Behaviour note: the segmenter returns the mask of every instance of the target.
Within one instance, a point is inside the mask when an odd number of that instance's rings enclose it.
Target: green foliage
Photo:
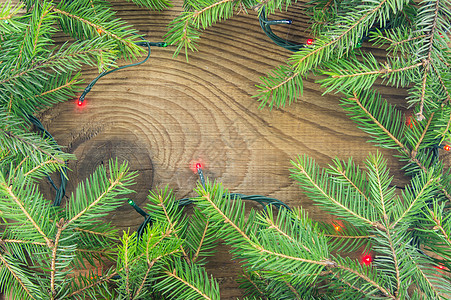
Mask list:
[[[224,0],[220,1],[212,0],[186,0],[184,3],[184,11],[169,24],[168,31],[165,36],[168,44],[177,46],[174,55],[178,55],[183,48],[188,61],[188,49],[196,52],[197,48],[196,42],[200,37],[201,31],[209,27],[218,22],[231,18],[234,13],[246,12],[246,9],[250,8],[257,4],[259,1],[249,0]]]
[[[333,223],[312,221],[302,208],[268,206],[262,211],[248,208],[238,194],[231,194],[218,183],[209,181],[197,187],[192,210],[187,214],[168,187],[148,193],[146,209],[152,222],[141,232],[124,232],[120,238],[114,226],[101,220],[132,195],[131,187],[136,174],[129,171],[126,163],[110,162],[107,168],[101,166],[77,188],[62,207],[53,206],[39,191],[40,180],[55,171],[62,171],[72,155],[62,152],[53,140],[30,131],[30,116],[38,110],[72,98],[80,89],[82,66],[96,67],[100,71],[113,67],[117,58],[135,59],[142,52],[135,43],[141,36],[117,16],[108,2],[101,0],[58,1],[26,0],[24,5],[0,4],[0,91],[0,229],[0,285],[2,292],[14,299],[220,299],[219,284],[207,273],[206,264],[220,240],[230,246],[233,256],[243,267],[242,288],[250,299],[445,299],[450,298],[451,219],[448,204],[451,199],[451,174],[439,157],[444,142],[450,140],[451,53],[449,49],[450,12],[448,0],[424,1],[416,4],[405,0],[359,1],[313,1],[307,10],[312,16],[315,42],[293,54],[288,63],[269,74],[258,87],[260,107],[282,107],[293,102],[302,95],[303,79],[311,74],[324,75],[319,81],[327,92],[343,93],[342,107],[356,124],[380,147],[397,151],[411,182],[403,187],[394,187],[386,162],[380,153],[369,155],[362,169],[351,159],[344,161],[336,159],[326,168],[320,167],[310,156],[299,156],[292,164],[291,176],[314,202],[333,216]],[[258,1],[249,0],[195,1],[184,2],[184,11],[169,26],[166,40],[177,47],[175,52],[195,50],[202,30],[249,9],[270,13],[286,9],[296,1],[282,0]],[[408,88],[408,101],[414,108],[410,115],[385,101],[373,87],[380,81],[387,86]],[[131,0],[138,5],[160,11],[171,5],[167,0]],[[386,53],[383,59],[365,49],[357,49],[368,41],[372,46],[382,46]],[[353,254],[363,250],[375,257],[371,265],[362,264]],[[54,38],[60,30],[74,39],[64,43],[55,43]]]

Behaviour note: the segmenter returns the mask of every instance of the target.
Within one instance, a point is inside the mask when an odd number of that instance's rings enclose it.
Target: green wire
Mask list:
[[[47,178],[49,182],[56,191],[55,199],[52,206],[60,206],[62,199],[65,195],[66,188],[67,182],[67,162],[64,167],[61,168],[60,175],[60,185],[61,186],[57,187],[54,182],[48,174]],[[27,117],[34,126],[43,133],[43,138],[48,137],[56,146],[57,144],[56,142],[50,133],[46,130],[41,122],[34,116],[30,114],[24,113]],[[57,145],[56,150],[62,151]]]
[[[290,20],[278,20],[268,21],[267,19],[267,15],[265,11],[265,7],[264,5],[259,15],[259,22],[262,29],[267,36],[277,45],[286,49],[290,51],[295,52],[304,47],[306,46],[304,45],[296,44],[294,43],[281,38],[275,34],[272,30],[270,26],[272,25],[283,24],[290,24],[293,22]]]
[[[95,79],[91,81],[85,89],[81,96],[79,97],[78,104],[81,105],[84,101],[86,95],[90,92],[92,88],[96,83],[99,79],[113,72],[127,68],[140,65],[144,63],[149,59],[151,52],[151,46],[163,47],[167,47],[167,43],[163,42],[159,42],[155,43],[146,41],[142,38],[145,42],[139,42],[135,43],[136,45],[141,46],[147,46],[148,48],[148,53],[145,59],[142,61],[135,63],[119,67],[115,69],[107,71],[107,70],[104,71],[98,75]]]

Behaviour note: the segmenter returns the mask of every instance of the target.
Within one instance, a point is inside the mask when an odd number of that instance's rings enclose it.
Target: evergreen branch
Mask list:
[[[265,294],[249,275],[245,272],[243,272],[242,275],[254,288],[261,296],[262,298],[266,300],[268,299],[265,295]],[[257,274],[256,271],[255,274]]]
[[[442,88],[446,95],[446,99],[447,98],[444,102],[446,102],[451,103],[451,96],[448,90],[442,77],[434,64],[432,64],[432,67],[434,71],[439,79],[440,84]]]
[[[106,52],[110,51],[102,48],[90,48],[87,50],[80,50],[72,52],[68,52],[64,53],[60,51],[52,55],[44,61],[40,61],[17,73],[9,75],[2,80],[0,80],[0,84],[8,83],[14,79],[19,78],[25,77],[25,75],[31,75],[33,71],[40,69],[50,68],[54,68],[61,64],[66,60],[76,57],[82,57],[91,54]],[[91,41],[86,41],[84,42],[79,42],[76,46],[80,48],[85,45],[88,46]],[[68,69],[73,69],[74,67],[67,65]]]
[[[415,268],[416,271],[427,284],[427,286],[432,293],[436,298],[437,299],[442,299],[441,294],[439,290],[437,290],[437,287],[432,283],[430,277],[429,279],[425,272],[425,271],[418,262],[418,259],[415,259],[415,257],[412,257],[409,253],[405,254],[408,255],[410,260],[413,264],[413,265],[416,269]]]
[[[231,2],[235,2],[237,0],[221,0],[221,1],[214,3],[208,6],[203,8],[200,10],[194,12],[192,16],[193,19],[197,19],[201,14],[212,9],[217,6],[219,6],[225,3]],[[206,27],[205,25],[204,28]]]
[[[413,193],[415,197],[411,202],[409,206],[405,208],[402,208],[403,212],[395,221],[390,224],[389,228],[393,229],[400,222],[410,214],[411,214],[413,209],[417,206],[420,201],[424,201],[424,199],[429,199],[427,198],[433,195],[430,195],[433,184],[437,182],[439,180],[435,177],[430,177],[427,182],[421,186],[420,190]],[[417,182],[413,183],[414,188],[418,188],[419,183]],[[403,197],[405,201],[406,203],[407,201],[407,197]]]
[[[386,228],[385,232],[387,236],[387,239],[393,260],[393,265],[395,269],[396,281],[397,286],[394,292],[394,296],[398,299],[399,299],[399,294],[401,286],[401,282],[399,266],[398,260],[394,246],[393,241],[393,239],[388,228]]]
[[[356,183],[347,175],[345,169],[344,171],[339,160],[334,160],[335,162],[335,166],[333,166],[329,165],[334,172],[335,170],[336,174],[338,174],[343,178],[345,179],[345,182],[349,183],[353,188],[355,190],[362,196],[365,201],[374,207],[374,204],[370,201],[369,200],[367,196],[362,190],[362,189],[358,187]],[[360,176],[364,176],[364,175],[360,173],[356,175],[358,179]],[[351,165],[351,161],[350,163],[347,165]]]
[[[208,229],[210,223],[209,220],[206,220],[205,226],[203,231],[202,236],[197,249],[192,259],[193,264],[195,261],[196,263],[196,261],[198,257],[203,244],[205,238],[207,233]]]
[[[34,98],[46,97],[47,96],[50,94],[52,94],[60,92],[73,87],[77,84],[81,82],[81,81],[78,80],[78,77],[82,74],[80,73],[79,73],[73,77],[70,81],[66,79],[64,83],[61,85],[59,85],[49,90],[47,90],[38,95],[34,95]],[[25,101],[29,100],[32,98],[27,98],[22,101]]]
[[[99,31],[116,40],[125,46],[135,51],[139,51],[140,49],[137,45],[130,41],[125,39],[110,31],[105,29],[105,28],[79,16],[75,15],[63,10],[61,10],[55,7],[52,7],[52,10],[57,13],[61,14],[70,18],[78,21],[88,25],[89,26],[93,28],[97,31]]]
[[[4,267],[6,267],[10,273],[11,274],[12,274],[15,279],[30,298],[34,300],[38,300],[35,298],[34,298],[31,292],[24,283],[21,279],[16,273],[4,257],[0,252],[0,259]]]
[[[164,203],[164,201],[160,194],[158,196],[159,204],[157,205],[161,207],[172,232],[174,232],[175,237],[179,239],[179,237],[175,229],[175,224],[173,223],[169,214]],[[180,245],[180,248],[183,254],[184,258],[187,262],[189,262],[189,258],[183,246],[184,245]]]
[[[350,25],[335,38],[330,40],[324,39],[324,41],[318,39],[313,46],[314,47],[304,48],[292,56],[292,61],[295,61],[296,69],[298,71],[303,75],[308,71],[313,68],[319,66],[319,61],[315,60],[315,56],[320,57],[324,55],[331,55],[324,52],[328,49],[328,48],[340,42],[344,38],[352,32],[357,26],[361,26],[363,24],[378,11],[385,5],[388,0],[382,0],[378,5],[364,14],[357,20]]]
[[[291,256],[273,251],[268,250],[259,245],[255,245],[254,247],[258,252],[263,253],[269,254],[269,255],[294,261],[297,261],[310,264],[316,265],[320,265],[326,267],[334,267],[336,266],[336,262],[328,259],[320,260],[322,261],[313,260],[297,257]]]
[[[257,246],[245,232],[239,227],[219,208],[213,200],[212,202],[211,195],[207,193],[203,195],[204,198],[211,206],[222,218],[224,223],[230,225],[235,231],[239,233],[239,235],[251,245],[252,245],[257,248]]]
[[[387,193],[387,188],[391,180],[389,179],[387,180],[388,175],[388,171],[380,153],[375,154],[377,155],[370,155],[368,161],[367,165],[370,171],[369,174],[374,176],[369,176],[369,185],[373,192],[373,199],[377,201],[380,206],[382,210],[382,218],[385,222],[389,222],[388,214],[387,212],[392,203],[390,189]],[[385,226],[388,224],[384,224]],[[375,178],[375,180],[372,179]]]
[[[35,172],[39,171],[39,170],[47,165],[52,164],[61,164],[61,162],[57,160],[53,159],[51,160],[47,160],[34,167],[34,168],[26,172],[24,175],[26,177]],[[28,158],[29,157],[25,157],[23,161]]]
[[[298,292],[288,281],[284,280],[282,280],[285,284],[291,291],[296,297],[296,299],[301,300],[302,300],[302,298],[300,294]]]
[[[46,244],[49,248],[52,248],[54,244],[53,243],[47,236],[29,213],[24,206],[22,201],[15,195],[12,189],[12,186],[8,186],[4,180],[0,181],[0,185],[7,193],[10,199],[12,199],[32,225],[36,230],[43,238],[45,240]]]
[[[143,6],[153,10],[159,11],[163,11],[162,10],[172,6],[171,2],[168,0],[127,0],[129,3],[130,1],[132,2],[139,6]]]
[[[122,255],[123,267],[121,268],[125,271],[126,279],[125,277],[126,292],[129,298],[131,299],[132,295],[130,289],[130,282],[129,275],[130,277],[129,262],[129,249],[130,247],[129,242],[132,240],[128,238],[124,238],[123,240],[123,244],[124,244],[122,248],[124,252],[124,255]],[[136,241],[136,235],[134,240],[131,241]]]
[[[191,264],[182,259],[178,259],[169,264],[158,279],[160,279],[154,287],[170,298],[181,299],[201,299],[216,300],[220,299],[219,288],[218,284],[213,278],[209,279],[205,269],[197,264]]]
[[[442,225],[441,222],[441,220],[437,218],[437,215],[432,211],[430,211],[431,217],[433,221],[435,224],[434,229],[438,229],[440,231],[449,247],[451,247],[451,240],[450,236],[446,231]]]
[[[37,144],[34,140],[21,136],[18,134],[0,128],[0,132],[1,131],[7,136],[12,139],[14,139],[21,142],[21,143],[25,144],[38,151],[50,157],[54,160],[58,162],[60,164],[64,164],[64,161],[55,156],[49,152],[41,146]]]
[[[193,290],[197,293],[203,298],[209,300],[213,300],[209,296],[205,294],[196,287],[191,284],[185,280],[181,277],[176,274],[176,271],[175,268],[173,272],[165,271],[164,273],[169,276],[175,279],[176,280],[181,282],[188,287]]]
[[[51,260],[51,274],[50,283],[51,289],[50,291],[51,295],[51,299],[53,300],[56,294],[55,285],[55,280],[57,252],[58,246],[63,229],[64,219],[61,219],[57,226],[58,229],[56,234],[55,239],[53,246]]]
[[[255,85],[258,89],[258,94],[253,97],[257,97],[260,102],[259,108],[264,108],[267,104],[271,110],[274,106],[278,108],[286,106],[285,105],[287,97],[290,105],[300,95],[302,95],[303,89],[303,82],[299,72],[294,72],[291,67],[282,65],[280,66],[265,77],[260,78],[262,85]]]
[[[98,280],[88,285],[83,286],[82,288],[71,293],[67,296],[67,298],[71,298],[72,297],[80,294],[92,288],[105,282],[109,281],[115,276],[118,274],[116,270],[114,273],[113,271],[110,275],[106,276],[103,276]]]
[[[365,72],[354,73],[350,74],[336,75],[332,75],[332,78],[343,78],[354,77],[370,75],[382,75],[392,73],[404,72],[405,71],[416,68],[423,65],[423,63],[421,62],[416,64],[396,69],[392,69],[388,66],[384,68],[377,70]]]
[[[420,104],[419,111],[416,116],[418,120],[423,120],[424,118],[423,112],[426,89],[427,77],[430,68],[433,63],[432,59],[433,45],[435,32],[437,28],[437,19],[439,11],[439,0],[435,0],[434,14],[429,35],[429,42],[428,40],[429,45],[427,51],[427,57],[424,62],[424,68],[422,84],[421,89]]]
[[[63,229],[66,229],[69,225],[77,220],[84,215],[84,214],[95,206],[107,196],[110,192],[114,191],[115,188],[120,185],[121,180],[125,173],[121,173],[120,176],[113,181],[111,183],[107,190],[106,190],[96,199],[92,202],[85,208],[76,215],[70,219],[64,224]]]
[[[314,176],[308,172],[305,165],[301,164],[301,160],[300,157],[297,163],[293,162],[292,163],[297,169],[296,171],[302,176],[304,181],[305,179],[306,184],[312,188],[312,192],[318,193],[322,197],[332,203],[337,207],[358,220],[362,221],[362,222],[371,226],[378,226],[377,223],[370,220],[358,214],[347,207],[340,202],[329,194],[327,190],[326,190],[316,182],[315,178],[311,177]],[[307,157],[304,157],[304,162]],[[296,177],[299,178],[301,177]]]
[[[419,138],[417,143],[412,151],[412,156],[416,156],[417,150],[418,152],[419,147],[423,141],[423,140],[425,136],[428,131],[430,125],[435,113],[433,112],[432,112],[425,127],[424,128],[420,138]]]
[[[141,282],[141,283],[135,293],[135,297],[139,295],[144,287],[150,272],[153,265],[152,263],[152,265],[148,265],[148,267],[144,276]]]
[[[269,217],[269,215],[266,215],[265,220],[268,225],[269,223],[269,229],[273,229],[278,233],[287,239],[293,242],[295,242],[294,241],[293,237],[292,237],[281,229],[272,218]],[[311,253],[312,251],[307,247],[303,244],[300,245],[308,252]]]
[[[355,92],[354,93],[354,97],[352,98],[348,98],[349,100],[353,101],[357,102],[356,103],[365,114],[366,115],[392,140],[393,140],[406,155],[410,157],[410,152],[404,144],[399,140],[385,127],[363,106],[359,98]]]
[[[329,234],[325,234],[322,236],[329,237],[343,239],[365,239],[374,238],[375,236],[375,235],[357,236],[349,236],[339,235]]]
[[[372,279],[364,274],[360,273],[353,269],[348,267],[341,264],[336,264],[336,267],[342,270],[344,270],[352,274],[356,275],[356,276],[370,284],[376,288],[386,296],[392,299],[396,299],[397,298],[393,295],[387,290]]]
[[[109,179],[104,166],[99,166],[97,169],[86,182],[86,186],[82,183],[77,187],[76,194],[72,195],[66,210],[66,222],[63,227],[63,230],[71,226],[75,226],[80,228],[88,226],[95,222],[95,218],[106,215],[109,211],[113,210],[122,203],[123,199],[118,199],[114,196],[128,194],[132,192],[128,187],[133,184],[133,180],[137,173],[133,172],[129,173],[126,161],[120,165],[117,162],[109,161]],[[108,205],[100,205],[104,203],[108,203]]]
[[[26,240],[8,239],[1,239],[0,237],[0,244],[5,243],[23,244],[30,244],[42,246],[47,246],[47,244],[42,242],[30,241]]]

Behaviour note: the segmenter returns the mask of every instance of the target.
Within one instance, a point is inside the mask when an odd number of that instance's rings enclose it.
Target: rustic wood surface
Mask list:
[[[260,110],[253,96],[260,77],[287,60],[290,52],[276,46],[262,33],[255,11],[248,14],[240,14],[205,31],[198,45],[198,52],[190,53],[188,64],[183,54],[173,59],[174,48],[152,48],[151,60],[141,66],[122,70],[100,79],[88,96],[84,107],[79,108],[74,101],[59,104],[40,115],[43,124],[66,150],[76,155],[78,160],[70,163],[68,193],[72,192],[75,186],[98,166],[115,157],[129,162],[131,169],[140,172],[133,197],[138,205],[144,205],[148,190],[169,185],[180,198],[190,196],[198,178],[188,167],[192,160],[201,159],[206,163],[205,175],[217,179],[233,192],[268,195],[279,199],[292,206],[303,205],[316,220],[331,220],[305,197],[289,175],[290,160],[305,152],[325,167],[335,157],[346,159],[353,157],[358,163],[377,148],[366,142],[367,138],[347,117],[339,105],[339,95],[322,95],[322,88],[311,79],[305,81],[303,97],[291,106],[283,109]],[[169,22],[181,9],[181,1],[175,1],[175,6],[166,12],[150,12],[123,1],[113,3],[119,17],[132,24],[151,41],[161,41]],[[207,267],[220,283],[223,300],[243,296],[235,280],[240,269],[239,264],[232,260],[225,246],[221,246]],[[307,19],[298,6],[273,19],[287,16],[293,20],[293,26],[280,26],[277,32],[288,39],[302,43],[308,38]],[[130,206],[125,205],[110,216],[110,220],[121,229],[136,229],[142,219]],[[404,92],[390,89],[380,89],[394,103],[404,105]],[[397,171],[401,165],[389,151],[383,151],[392,169]],[[88,68],[83,75],[87,83],[97,75],[96,70]],[[401,174],[395,172],[395,183],[404,183]]]

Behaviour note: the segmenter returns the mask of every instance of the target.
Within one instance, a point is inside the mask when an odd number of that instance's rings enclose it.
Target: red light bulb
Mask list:
[[[203,159],[201,158],[199,158],[195,160],[191,160],[189,163],[189,167],[193,173],[197,174],[199,169],[204,169],[206,165]]]
[[[451,150],[451,146],[447,145],[444,145],[443,149],[446,151],[450,151]]]
[[[362,263],[366,265],[370,265],[372,261],[372,259],[371,255],[367,254],[363,256],[362,259]]]
[[[310,38],[311,39],[307,39],[306,44],[308,45],[312,45],[314,41],[314,40]]]

